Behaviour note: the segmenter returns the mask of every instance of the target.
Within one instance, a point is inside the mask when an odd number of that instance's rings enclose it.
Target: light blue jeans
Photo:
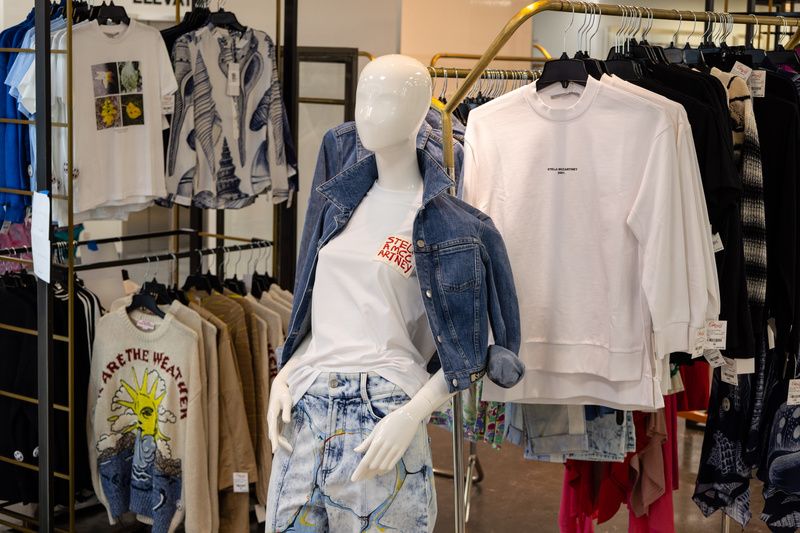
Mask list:
[[[266,533],[291,532],[368,532],[391,531],[412,533],[433,531],[437,512],[430,445],[425,426],[421,424],[409,448],[392,472],[356,483],[349,480],[363,456],[353,451],[370,433],[381,418],[407,402],[409,398],[399,387],[373,373],[348,374],[328,373],[320,376],[293,408],[291,423],[286,425],[283,435],[293,447],[291,454],[279,447],[274,456],[269,487],[266,527]]]

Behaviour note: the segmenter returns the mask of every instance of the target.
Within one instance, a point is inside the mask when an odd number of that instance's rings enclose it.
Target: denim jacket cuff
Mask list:
[[[525,373],[525,366],[516,354],[504,347],[495,344],[488,347],[487,366],[487,373],[490,380],[499,386],[505,388],[511,388],[522,380]]]

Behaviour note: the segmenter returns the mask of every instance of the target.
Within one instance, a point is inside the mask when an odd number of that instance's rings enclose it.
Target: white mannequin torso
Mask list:
[[[416,138],[429,108],[432,94],[432,83],[426,68],[418,61],[407,56],[392,55],[380,57],[368,64],[362,72],[357,90],[356,113],[356,127],[363,146],[375,153],[378,172],[377,184],[385,190],[409,193],[423,189],[423,178],[417,161]],[[388,472],[397,463],[424,419],[436,408],[451,397],[441,369],[416,393],[408,403],[382,419],[369,436],[354,452],[366,454],[351,477],[354,482]],[[288,423],[292,404],[288,381],[293,371],[302,364],[297,356],[307,350],[314,335],[312,329],[273,382],[268,419],[272,444],[290,450],[291,446],[279,434],[279,416]],[[366,366],[359,372],[370,372],[375,370]]]

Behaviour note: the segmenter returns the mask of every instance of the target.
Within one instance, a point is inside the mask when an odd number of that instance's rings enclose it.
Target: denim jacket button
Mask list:
[[[442,339],[441,335],[437,335],[436,339],[438,343],[442,343]]]
[[[459,386],[458,385],[458,381],[455,377],[453,380],[452,378],[452,385],[455,387]]]
[[[426,297],[430,299],[432,298],[432,292],[429,288],[425,293]]]
[[[419,241],[418,239],[416,243],[418,248],[423,248],[425,245],[425,241],[421,239]]]

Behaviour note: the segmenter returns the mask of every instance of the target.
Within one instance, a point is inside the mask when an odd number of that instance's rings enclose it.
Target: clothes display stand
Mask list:
[[[434,99],[434,105],[442,114],[442,119],[444,146],[444,165],[455,186],[455,170],[451,115],[481,77],[514,33],[527,21],[536,15],[547,11],[574,12],[581,12],[583,3],[559,0],[542,0],[531,4],[523,8],[509,21],[492,42],[445,105]],[[769,16],[735,15],[708,12],[704,11],[700,12],[646,8],[645,16],[656,20],[715,20],[738,24],[800,28],[800,19]],[[461,454],[461,425],[454,421],[454,449],[458,452],[454,458],[455,484],[455,532],[461,533],[465,532],[466,503],[461,495],[465,494],[464,487],[466,481]],[[631,13],[643,13],[634,7],[605,4],[593,4],[598,16],[630,17]],[[787,50],[794,47],[800,42],[800,30],[797,30],[786,45]],[[460,405],[459,394],[454,401],[454,415],[458,416]],[[722,531],[729,531],[730,525],[727,516],[722,521]]]
[[[216,255],[218,267],[223,269],[225,254],[273,247],[273,242],[263,239],[227,236],[222,230],[215,233],[202,233],[202,217],[192,216],[192,229],[179,229],[179,208],[173,208],[172,230],[81,241],[69,238],[76,234],[73,200],[73,180],[67,179],[65,194],[48,194],[49,203],[67,202],[65,232],[70,237],[64,242],[55,242],[53,226],[48,224],[48,238],[51,243],[48,264],[52,275],[64,280],[68,299],[67,335],[55,335],[53,325],[54,287],[41,279],[37,281],[37,326],[36,330],[0,323],[1,330],[37,337],[37,393],[35,398],[0,389],[0,397],[38,406],[38,464],[0,455],[0,462],[38,473],[38,513],[33,516],[10,509],[18,501],[0,503],[0,525],[27,533],[55,531],[69,533],[76,532],[75,463],[76,454],[75,443],[75,321],[76,273],[86,271],[163,261],[174,261],[174,275],[177,280],[179,259],[191,258],[192,264],[206,256]],[[33,121],[0,116],[0,123],[35,126],[36,133],[35,185],[30,190],[1,187],[0,193],[32,198],[33,190],[45,192],[53,189],[51,163],[54,145],[51,128],[62,128],[66,133],[66,176],[74,176],[73,147],[73,0],[63,0],[63,11],[66,22],[65,49],[51,49],[51,17],[53,6],[51,0],[34,0],[35,48],[1,48],[0,53],[35,54],[35,93],[38,111]],[[137,241],[167,237],[172,239],[171,252],[88,264],[77,264],[76,251],[83,246]],[[62,122],[53,121],[51,107],[51,59],[53,54],[66,55],[66,120]],[[54,411],[67,412],[69,432],[68,468],[64,471],[55,471],[53,459],[55,442],[54,427]],[[32,267],[33,261],[20,256],[31,252],[31,247],[17,247],[0,250],[0,260]],[[55,375],[55,343],[67,344],[67,376]],[[55,379],[66,379],[68,394],[66,405],[55,404]],[[58,502],[55,497],[55,481],[68,483],[66,502]],[[296,61],[296,42],[286,53],[289,61]],[[215,239],[216,247],[202,248],[203,238]],[[181,20],[182,2],[175,2],[176,22]],[[181,249],[181,237],[189,237],[189,250]],[[217,228],[224,228],[224,218],[219,211]],[[295,18],[286,22],[296,26],[296,2],[286,2],[294,4]],[[140,523],[119,531],[140,529]],[[279,26],[282,2],[277,1]],[[237,245],[224,246],[224,241],[236,241]],[[288,247],[294,263],[293,245]],[[55,509],[63,503],[58,516]],[[64,527],[56,527],[56,523],[65,523]]]

